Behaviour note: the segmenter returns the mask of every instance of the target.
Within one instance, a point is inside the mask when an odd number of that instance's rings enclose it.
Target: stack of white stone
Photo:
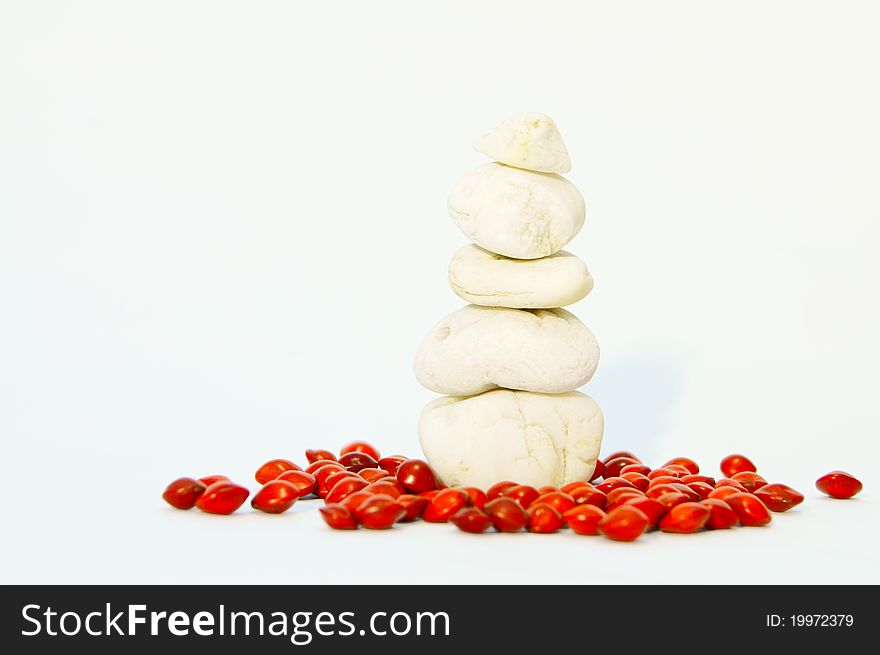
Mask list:
[[[593,399],[574,390],[590,380],[598,364],[599,348],[594,336],[580,320],[561,307],[577,302],[590,293],[594,282],[583,261],[562,249],[578,233],[585,221],[585,202],[576,187],[558,174],[570,171],[570,158],[555,123],[544,114],[528,113],[511,118],[475,142],[474,147],[495,161],[474,170],[460,180],[449,196],[448,207],[454,222],[473,243],[455,252],[449,266],[449,282],[454,292],[470,304],[446,317],[430,331],[416,353],[414,368],[420,384],[445,396],[426,405],[419,421],[419,438],[428,462],[446,485],[486,487],[505,479],[536,486],[559,486],[592,476],[604,429],[602,413]]]

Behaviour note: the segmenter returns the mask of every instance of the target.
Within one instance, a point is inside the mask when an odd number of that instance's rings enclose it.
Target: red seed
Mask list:
[[[469,502],[469,496],[464,490],[456,488],[448,488],[442,490],[436,495],[429,500],[422,515],[423,520],[430,522],[447,522],[450,517]]]
[[[728,503],[718,498],[712,498],[710,497],[700,502],[710,510],[710,516],[706,524],[707,529],[724,529],[736,526],[739,522],[738,516]]]
[[[634,490],[613,490],[616,491],[623,491],[615,496],[613,501],[609,500],[605,508],[606,513],[611,511],[617,507],[627,503],[629,500],[647,497],[641,493]]]
[[[588,504],[603,509],[607,503],[606,495],[591,486],[575,488],[568,492],[577,505]]]
[[[420,517],[424,511],[428,503],[428,499],[420,496],[408,494],[404,494],[397,497],[397,500],[406,511],[405,516],[399,522],[408,522],[413,521]]]
[[[526,510],[540,495],[535,488],[528,485],[516,485],[506,489],[503,495],[511,498],[517,501]]]
[[[687,484],[687,486],[698,494],[701,500],[706,499],[713,490],[714,490],[712,486],[704,482],[698,482],[692,482]]]
[[[660,529],[665,532],[682,533],[693,533],[698,531],[704,527],[709,519],[712,511],[707,507],[697,502],[686,502],[672,507],[669,512],[660,520],[659,525]]]
[[[464,487],[463,489],[468,495],[470,504],[475,506],[480,509],[482,509],[488,500],[486,493],[475,487]]]
[[[486,492],[488,500],[492,500],[499,497],[503,496],[507,489],[515,486],[519,483],[508,481],[504,481],[493,484]]]
[[[588,482],[584,481],[575,481],[567,484],[557,489],[559,491],[570,494],[574,489],[586,487],[587,488],[594,488],[593,485]]]
[[[338,463],[324,465],[313,472],[316,482],[316,488],[315,493],[321,498],[325,498],[330,489],[327,484],[327,479],[332,475],[339,472],[346,472],[344,468]]]
[[[690,501],[695,502],[701,500],[700,494],[694,489],[687,485],[679,483],[673,483],[669,484],[680,493],[684,494],[688,497]]]
[[[604,471],[603,475],[606,479],[610,477],[618,477],[623,467],[634,464],[639,464],[639,461],[631,457],[622,456],[604,462]]]
[[[338,460],[340,464],[350,471],[357,472],[367,468],[378,468],[378,461],[370,455],[366,453],[356,451],[352,451],[341,455]]]
[[[374,482],[389,476],[384,469],[379,468],[367,468],[359,470],[358,475],[369,482]]]
[[[400,464],[397,470],[396,475],[398,482],[407,490],[414,493],[431,490],[437,488],[437,481],[433,471],[427,463],[421,460],[415,459],[409,459]]]
[[[618,487],[618,488],[611,490],[606,497],[607,504],[615,503],[623,496],[631,495],[644,496],[645,493],[633,488],[625,487]]]
[[[627,487],[635,489],[635,486],[629,481],[619,477],[610,477],[605,479],[602,483],[596,485],[596,489],[607,495],[608,492],[616,488],[623,487]]]
[[[290,482],[298,489],[299,497],[301,498],[314,492],[316,483],[315,477],[312,475],[303,471],[290,470],[281,474],[276,480],[284,480]]]
[[[664,467],[654,469],[649,473],[647,475],[648,478],[653,480],[654,479],[663,476],[670,476],[678,479],[682,476],[677,470]]]
[[[334,504],[341,503],[349,494],[365,489],[369,483],[362,478],[355,476],[342,479],[331,487],[324,501],[328,504]]]
[[[255,478],[258,483],[262,485],[271,480],[275,479],[283,472],[289,470],[303,470],[290,460],[282,459],[274,459],[268,461],[258,468],[255,474]]]
[[[305,451],[305,456],[309,464],[322,460],[331,461],[336,461],[335,455],[331,452],[327,450],[317,449],[309,449]]]
[[[730,495],[738,493],[744,493],[744,491],[732,486],[721,486],[715,488],[707,497],[707,499],[715,499],[724,501]]]
[[[740,492],[726,497],[724,500],[737,515],[741,524],[745,526],[761,526],[771,522],[771,516],[768,510],[758,498],[752,494]]]
[[[603,464],[606,464],[612,460],[621,457],[626,457],[634,460],[638,463],[641,463],[641,460],[634,454],[630,452],[626,451],[618,451],[610,454],[602,460],[601,460]]]
[[[563,513],[562,518],[563,522],[577,534],[582,535],[594,535],[598,533],[597,525],[606,515],[603,510],[593,505],[586,504],[582,504],[574,507]]]
[[[672,476],[663,475],[650,479],[649,488],[663,484],[674,484],[679,482],[681,480],[679,478]]]
[[[678,464],[669,464],[663,467],[665,470],[672,471],[680,477],[692,474],[690,470],[683,466]]]
[[[561,513],[567,511],[576,505],[575,501],[570,495],[559,491],[539,495],[534,501],[534,503],[544,503],[549,505]]]
[[[535,503],[529,508],[528,517],[528,531],[534,533],[552,533],[556,532],[563,527],[563,522],[562,515],[557,509],[546,503]]]
[[[684,467],[691,474],[695,474],[699,473],[700,467],[694,460],[686,457],[677,457],[670,460],[662,466],[667,467],[671,465],[676,465]]]
[[[354,441],[347,444],[340,449],[340,456],[352,453],[362,453],[367,455],[374,460],[378,461],[380,458],[380,454],[374,446],[365,441]]]
[[[200,482],[207,487],[215,482],[220,481],[229,480],[228,476],[222,475],[211,475],[199,478],[199,482]]]
[[[723,478],[719,480],[714,485],[716,489],[721,487],[728,486],[733,487],[740,491],[746,492],[746,489],[741,483],[733,479]]]
[[[253,508],[266,513],[275,514],[279,514],[288,510],[295,502],[299,497],[299,492],[296,486],[290,482],[275,479],[268,482],[256,493],[252,500],[251,505]]]
[[[343,469],[330,474],[324,479],[323,485],[328,492],[333,489],[335,485],[343,479],[356,478],[363,479],[356,473]],[[332,502],[327,504],[334,504]]]
[[[493,523],[492,519],[488,516],[480,509],[474,506],[469,506],[461,509],[448,519],[461,530],[470,533],[484,533]]]
[[[249,495],[249,490],[228,480],[220,480],[207,487],[196,502],[196,506],[203,511],[214,514],[227,515],[232,513],[242,505]]]
[[[702,475],[692,474],[690,475],[683,476],[679,479],[681,483],[688,484],[695,482],[699,482],[707,484],[714,488],[716,481],[713,477]]]
[[[756,466],[746,456],[738,454],[731,454],[722,459],[720,463],[720,469],[726,478],[731,478],[736,474],[740,472],[756,472]]]
[[[636,472],[629,472],[620,474],[620,477],[628,481],[636,487],[640,491],[645,491],[651,482],[649,478],[643,474]]]
[[[342,505],[327,505],[318,508],[322,517],[329,527],[339,530],[349,530],[357,528],[357,523],[349,509]]]
[[[364,490],[374,494],[379,494],[391,496],[393,498],[397,498],[405,493],[406,490],[401,487],[396,481],[394,482],[383,480],[379,480],[364,487]]]
[[[359,490],[361,491],[356,491],[346,496],[339,504],[347,508],[352,513],[356,511],[360,505],[367,499],[373,496],[374,494],[365,490]]]
[[[642,464],[631,464],[622,468],[620,474],[622,476],[627,473],[639,473],[647,477],[652,470],[649,466]]]
[[[845,499],[853,497],[861,491],[863,487],[862,483],[856,478],[850,474],[839,470],[835,470],[819,478],[816,482],[816,488],[823,493],[833,498],[840,499]]]
[[[766,480],[761,476],[754,472],[743,471],[735,474],[731,479],[741,484],[748,492],[752,492],[767,484]]]
[[[672,492],[666,493],[656,498],[656,500],[665,506],[669,509],[677,505],[687,502],[693,502],[691,498],[685,494],[674,491],[673,490]]]
[[[803,502],[804,496],[798,491],[787,485],[779,483],[773,483],[764,485],[755,491],[754,495],[758,497],[767,508],[774,512],[784,512]]]
[[[657,498],[668,493],[680,493],[679,489],[671,484],[657,484],[649,487],[644,494],[651,498]]]
[[[198,480],[188,477],[184,477],[175,480],[168,485],[163,492],[162,497],[166,502],[177,509],[186,510],[195,506],[196,502],[208,486]]]
[[[332,460],[317,460],[306,467],[305,472],[314,475],[316,471],[326,465],[333,465],[340,469],[344,468],[334,459]]]
[[[598,530],[611,539],[618,541],[632,541],[636,539],[648,528],[649,522],[647,517],[641,510],[629,505],[622,505],[608,513],[598,524]]]
[[[384,470],[391,475],[395,475],[401,463],[406,461],[406,457],[394,455],[396,456],[387,456],[378,460],[378,467]]]
[[[628,498],[624,504],[633,506],[643,512],[648,519],[650,528],[656,527],[661,518],[669,511],[669,508],[658,500],[643,495],[642,497]]]
[[[355,517],[358,523],[367,529],[387,529],[406,515],[406,509],[392,497],[384,494],[377,494],[363,501],[355,512]]]
[[[440,489],[431,490],[420,492],[416,495],[423,497],[429,500],[439,493]]]
[[[551,486],[544,486],[537,488],[537,490],[540,496],[546,493],[557,492],[561,490],[557,487]]]
[[[486,503],[484,507],[484,511],[491,519],[496,530],[503,532],[516,532],[525,527],[528,522],[528,518],[525,512],[517,502],[507,497],[498,497]]]
[[[589,482],[592,482],[602,477],[604,473],[604,465],[602,461],[597,460],[595,465],[594,470],[589,479]]]

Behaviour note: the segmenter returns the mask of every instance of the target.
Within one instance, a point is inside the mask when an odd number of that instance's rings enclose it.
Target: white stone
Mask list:
[[[561,393],[574,390],[589,381],[596,369],[599,357],[599,347],[594,336],[578,318],[564,309],[527,310],[469,305],[446,316],[425,337],[415,356],[414,369],[418,381],[427,388],[438,393],[456,396],[475,395],[498,387],[546,393]]]
[[[548,116],[534,111],[517,115],[505,121],[489,133],[478,138],[473,144],[475,149],[499,162],[520,168],[536,171],[556,173],[567,173],[571,167],[570,157],[555,122]]]
[[[554,174],[528,171],[500,164],[490,163],[471,171],[456,184],[448,198],[448,210],[455,223],[469,239],[487,250],[513,258],[530,259],[548,256],[562,249],[580,230],[585,220],[586,210],[583,198],[575,186],[564,178]]]
[[[422,411],[418,428],[421,445],[427,461],[445,484],[451,486],[474,486],[485,489],[497,482],[507,480],[538,487],[548,485],[558,487],[574,481],[588,480],[593,473],[603,434],[604,422],[600,408],[592,398],[579,392],[552,395],[513,391],[503,389],[468,398],[442,397],[428,404]]]
[[[528,260],[506,258],[471,244],[464,247],[455,252],[449,264],[448,277],[450,286],[457,295],[469,303],[484,306],[533,309],[561,307],[572,304],[584,298],[593,289],[593,279],[584,262],[577,257],[563,250],[544,258]]]

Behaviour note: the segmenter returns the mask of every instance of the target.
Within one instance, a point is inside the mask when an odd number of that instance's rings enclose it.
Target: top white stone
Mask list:
[[[554,173],[567,173],[571,167],[571,161],[561,135],[554,121],[548,116],[535,112],[529,112],[516,115],[503,122],[492,131],[476,139],[473,145],[476,150],[499,162],[516,167],[534,171]]]

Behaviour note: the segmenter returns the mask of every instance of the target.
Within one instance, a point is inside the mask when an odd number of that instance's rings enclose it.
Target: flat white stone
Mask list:
[[[541,172],[566,173],[571,169],[571,161],[561,135],[554,121],[543,113],[530,112],[516,115],[506,120],[490,132],[476,139],[473,145],[476,150],[499,162],[520,168]]]
[[[449,264],[448,277],[450,286],[457,295],[469,303],[484,306],[535,309],[561,307],[572,304],[584,298],[593,288],[593,279],[584,262],[577,257],[563,250],[544,258],[527,260],[507,258],[470,244],[455,252]]]
[[[579,392],[552,395],[513,391],[502,389],[467,398],[443,397],[428,404],[422,411],[418,428],[421,445],[428,462],[444,484],[451,486],[474,486],[485,489],[497,482],[508,480],[537,487],[549,485],[558,487],[575,481],[588,480],[593,472],[603,436],[604,422],[600,408],[592,398]]]
[[[599,357],[599,346],[594,336],[579,319],[564,309],[527,310],[469,305],[446,316],[425,337],[415,356],[414,369],[418,381],[427,388],[438,393],[457,396],[478,394],[498,387],[546,393],[561,393],[574,390],[589,381],[596,369]]]
[[[583,198],[575,186],[564,178],[554,174],[528,171],[500,164],[490,163],[471,171],[458,182],[448,197],[448,210],[455,223],[467,237],[478,245],[492,252],[514,258],[531,259],[548,256],[562,249],[580,230],[585,220],[586,210]]]

